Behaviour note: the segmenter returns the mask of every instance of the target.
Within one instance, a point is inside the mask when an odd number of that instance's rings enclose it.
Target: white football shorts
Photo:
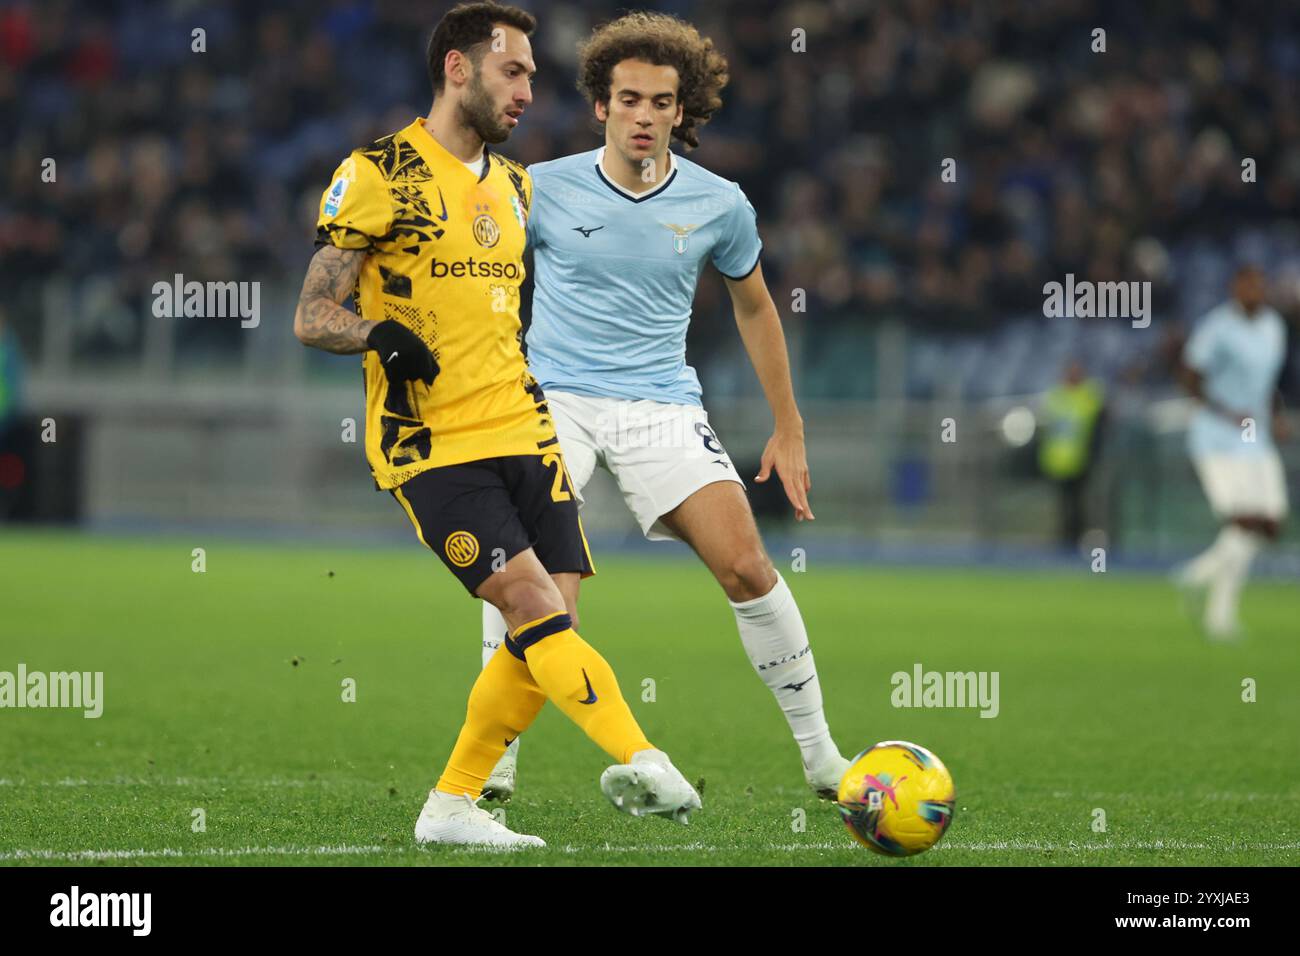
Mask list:
[[[651,540],[677,539],[659,519],[702,487],[723,480],[745,485],[709,423],[707,413],[699,406],[587,396],[547,389],[546,395],[569,475],[579,499],[597,464],[611,473],[644,535]]]
[[[1274,449],[1251,455],[1215,454],[1195,456],[1193,462],[1213,511],[1220,519],[1235,516],[1262,517],[1279,520],[1288,513],[1288,499],[1284,469],[1278,452]]]

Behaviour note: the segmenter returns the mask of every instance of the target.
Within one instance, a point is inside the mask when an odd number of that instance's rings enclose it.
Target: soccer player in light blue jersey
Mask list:
[[[757,482],[777,473],[798,520],[812,520],[803,423],[794,397],[782,324],[763,278],[755,213],[739,186],[670,151],[672,139],[694,148],[700,128],[721,104],[720,92],[727,80],[727,62],[694,27],[668,15],[634,12],[597,29],[580,50],[579,82],[606,134],[603,148],[531,166],[535,190],[526,230],[534,253],[536,286],[527,343],[531,368],[543,388],[561,443],[572,487],[579,493],[598,465],[610,471],[647,539],[681,539],[692,547],[716,578],[731,604],[745,651],[760,678],[774,695],[800,748],[806,782],[822,796],[833,795],[848,765],[830,736],[809,640],[796,600],[764,550],[740,477],[702,408],[700,382],[685,358],[686,334],[699,275],[710,263],[724,276],[741,336],[774,417],[775,429],[763,452]],[[485,793],[507,798],[514,790],[516,742],[490,777]],[[507,630],[498,612],[485,606],[483,637],[485,666]]]
[[[1223,527],[1212,546],[1176,573],[1176,582],[1191,591],[1205,593],[1204,627],[1211,639],[1230,639],[1238,635],[1238,600],[1254,557],[1265,544],[1276,539],[1288,508],[1285,474],[1274,439],[1283,440],[1288,434],[1277,385],[1286,352],[1286,332],[1283,318],[1265,303],[1266,281],[1261,269],[1246,265],[1233,278],[1233,297],[1204,316],[1183,351],[1184,383],[1200,404],[1188,432],[1189,451],[1209,501]]]

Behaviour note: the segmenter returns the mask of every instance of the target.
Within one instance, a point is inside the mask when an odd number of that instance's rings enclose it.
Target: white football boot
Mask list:
[[[633,816],[661,815],[683,824],[688,824],[690,813],[701,808],[702,802],[697,792],[671,762],[664,752],[654,749],[636,752],[629,763],[606,768],[600,779],[601,790],[616,808]]]
[[[510,801],[515,791],[516,774],[519,740],[517,736],[507,748],[485,783],[481,798],[488,801],[496,801],[504,804]]]
[[[1243,640],[1245,633],[1239,622],[1231,621],[1224,623],[1213,623],[1207,622],[1204,626],[1205,636],[1211,643],[1224,644],[1236,643]]]
[[[1169,579],[1178,592],[1181,612],[1190,620],[1199,624],[1204,618],[1207,595],[1207,582],[1194,575],[1189,563],[1180,566],[1170,573]]]
[[[546,843],[539,837],[515,833],[496,820],[492,814],[478,806],[468,794],[458,795],[447,794],[432,790],[415,824],[415,838],[417,843],[425,844],[429,843],[449,845],[481,845],[507,848],[544,847]]]
[[[821,798],[833,801],[837,799],[840,782],[851,765],[850,760],[836,754],[811,768],[804,765],[804,774],[809,787]]]

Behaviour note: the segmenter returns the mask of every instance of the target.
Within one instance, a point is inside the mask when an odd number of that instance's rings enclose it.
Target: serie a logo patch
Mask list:
[[[355,177],[355,162],[350,156],[341,167],[338,178],[333,182],[327,193],[323,208],[324,216],[333,217],[337,215],[344,197],[352,181]]]
[[[444,551],[451,563],[457,567],[467,567],[474,563],[480,552],[480,546],[474,535],[466,531],[455,531],[449,535],[444,544]]]
[[[334,182],[329,191],[324,207],[324,214],[332,217],[338,214],[340,205],[349,185],[349,181],[341,177]]]

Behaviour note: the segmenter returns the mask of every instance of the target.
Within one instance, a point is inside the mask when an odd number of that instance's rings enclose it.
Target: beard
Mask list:
[[[496,144],[503,142],[509,137],[510,129],[500,118],[501,111],[496,107],[491,95],[482,83],[477,71],[468,84],[466,95],[459,106],[459,117],[461,122],[476,133],[485,143]]]

